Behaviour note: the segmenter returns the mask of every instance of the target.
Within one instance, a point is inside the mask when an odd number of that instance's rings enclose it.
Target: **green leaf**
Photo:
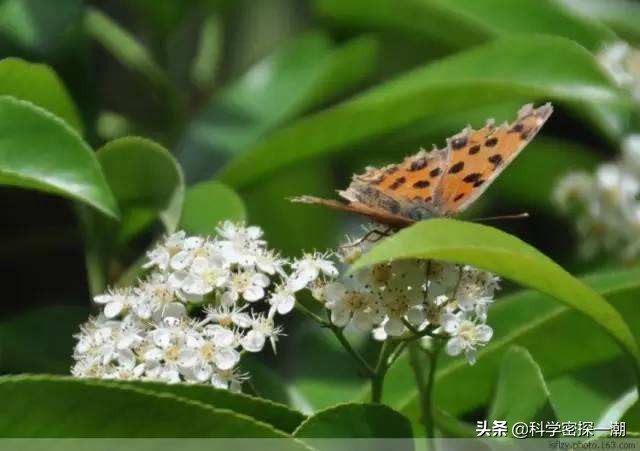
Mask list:
[[[169,83],[168,77],[164,71],[154,60],[149,51],[126,30],[113,21],[106,15],[94,8],[88,8],[84,15],[84,25],[86,33],[100,43],[126,67],[137,72],[159,87],[167,87]]]
[[[4,437],[129,437],[207,437],[286,438],[288,435],[250,417],[224,409],[214,408],[207,404],[166,393],[161,394],[153,391],[97,381],[49,376],[11,376],[0,378],[0,396],[3,400],[4,413],[0,419],[0,435]],[[298,445],[292,441],[290,445]]]
[[[185,230],[190,234],[213,235],[217,224],[223,220],[242,221],[246,220],[246,209],[242,200],[235,192],[223,184],[213,181],[199,183],[189,188],[186,193],[182,209],[182,214],[180,222],[180,228]]]
[[[578,417],[583,421],[591,421],[599,427],[609,427],[612,422],[620,421],[625,412],[638,400],[635,377],[624,358],[618,358],[578,369],[562,375],[548,382],[551,398],[558,414],[558,421],[570,421]],[[615,384],[610,383],[615,379]]]
[[[615,39],[614,33],[598,21],[589,19],[553,0],[523,0],[516,2],[509,0],[409,0],[400,2],[392,0],[378,0],[373,3],[363,0],[316,0],[315,4],[321,14],[350,25],[365,26],[383,29],[394,29],[409,33],[422,35],[452,48],[461,48],[474,45],[505,34],[540,33],[562,36],[575,41],[592,50],[596,50],[604,42]]]
[[[222,43],[223,33],[221,20],[218,14],[212,14],[204,18],[198,39],[197,52],[193,60],[190,76],[192,81],[199,89],[209,89],[213,83],[217,74],[218,66],[222,51]]]
[[[71,44],[78,37],[83,8],[82,0],[60,0],[53,2],[46,0],[5,0],[0,3],[0,37],[16,46],[22,51],[38,55],[39,59],[55,56],[67,44]]]
[[[592,171],[601,160],[596,153],[571,141],[545,138],[541,138],[533,141],[521,155],[510,165],[509,170],[501,174],[490,188],[490,192],[496,194],[502,198],[510,199],[521,204],[541,210],[544,209],[549,210],[553,207],[551,202],[553,190],[561,177],[572,171]]]
[[[79,332],[79,325],[86,320],[89,314],[89,309],[85,307],[71,306],[55,306],[36,309],[0,322],[0,373],[18,373],[31,372],[68,374],[72,361],[71,357],[75,340],[72,336]]]
[[[117,206],[103,173],[91,149],[73,129],[56,116],[30,103],[6,96],[0,98],[0,168],[0,184],[9,185],[38,190],[63,196],[86,204],[113,218],[118,217]]]
[[[551,402],[550,395],[541,370],[528,351],[522,347],[512,346],[504,356],[494,400],[489,413],[488,420],[492,423],[496,420],[506,420],[509,425],[519,422],[542,421],[556,421],[557,417],[554,407]]]
[[[306,417],[301,413],[281,404],[259,398],[215,388],[205,385],[170,384],[150,382],[117,382],[124,385],[158,393],[166,393],[206,404],[214,408],[231,410],[238,413],[252,417],[262,422],[269,424],[282,431],[292,433]]]
[[[48,65],[30,63],[17,58],[7,58],[0,61],[0,95],[8,95],[19,99],[28,101],[58,116],[79,132],[82,133],[83,127],[76,107],[68,93],[63,83],[54,71]]]
[[[486,347],[479,349],[477,363],[470,367],[464,359],[443,356],[436,377],[436,404],[453,415],[459,415],[477,409],[489,400],[497,377],[502,356],[508,347],[515,344],[525,347],[533,356],[548,379],[553,379],[576,369],[608,361],[623,354],[621,349],[603,329],[594,327],[592,320],[566,305],[559,304],[552,298],[533,291],[524,291],[499,300],[490,312],[489,323],[494,328],[494,337]],[[640,305],[636,302],[640,292],[640,268],[601,274],[585,278],[584,282],[590,285],[620,311],[634,332],[637,340],[640,329]],[[389,404],[416,422],[419,417],[419,412],[417,392],[412,386],[413,377],[407,360],[403,355],[389,372],[385,382],[385,399]],[[367,399],[370,395],[367,387],[357,399]],[[627,371],[634,372],[627,357]]]
[[[368,37],[362,37],[349,41],[340,47],[334,48],[328,36],[319,32],[310,32],[290,41],[253,66],[240,78],[222,89],[209,101],[190,124],[181,140],[177,154],[190,180],[210,176],[212,171],[226,156],[240,153],[269,131],[315,105],[351,88],[369,75],[373,68],[377,53],[376,41]]]
[[[575,278],[539,251],[517,238],[499,230],[480,224],[447,219],[430,219],[416,224],[383,241],[353,264],[353,270],[384,261],[417,258],[442,260],[452,262],[470,264],[489,271],[551,296],[591,318],[596,323],[610,334],[634,359],[640,371],[640,353],[635,338],[620,314],[595,291]]]
[[[582,14],[603,22],[612,28],[618,33],[627,39],[640,44],[640,4],[634,1],[620,0],[560,0],[563,4],[575,10],[577,14]]]
[[[433,118],[475,108],[490,103],[513,101],[525,102],[537,99],[566,101],[572,104],[598,102],[625,102],[602,71],[591,54],[576,44],[563,38],[544,36],[529,36],[504,39],[427,65],[389,82],[380,85],[346,102],[303,119],[275,133],[232,161],[221,173],[222,180],[235,187],[249,184],[275,170],[310,158],[345,150],[377,135],[393,132],[418,120]]]
[[[407,419],[389,407],[379,404],[361,404],[349,403],[334,406],[316,413],[303,422],[295,431],[293,435],[300,438],[408,438],[413,436],[411,425]]]
[[[102,218],[85,210],[81,215],[83,220],[86,237],[87,262],[91,288],[94,293],[104,290],[109,281],[113,282],[116,277],[108,277],[113,258],[117,258],[126,245],[158,217],[167,233],[173,232],[178,225],[184,196],[184,182],[181,169],[171,154],[162,146],[150,140],[137,137],[126,137],[111,141],[97,151],[98,160],[102,166],[109,185],[117,200],[122,213],[121,223]]]

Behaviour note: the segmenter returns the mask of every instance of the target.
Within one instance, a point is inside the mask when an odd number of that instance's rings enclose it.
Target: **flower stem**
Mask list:
[[[360,366],[363,371],[367,374],[367,376],[373,379],[376,375],[376,372],[358,352],[353,348],[344,335],[342,329],[339,328],[333,325],[329,325],[329,327],[340,343],[345,349],[354,359]]]
[[[438,348],[428,351],[420,348],[419,343],[413,342],[409,344],[409,359],[419,393],[421,414],[421,423],[423,424],[427,438],[434,439],[434,419],[433,415],[434,411],[433,399],[433,395],[438,353]],[[421,352],[425,352],[429,357],[429,365],[428,372],[425,379],[425,369],[421,361]]]

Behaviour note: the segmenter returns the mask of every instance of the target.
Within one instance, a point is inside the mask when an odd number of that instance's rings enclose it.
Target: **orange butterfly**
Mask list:
[[[351,183],[347,189],[338,193],[346,202],[342,202],[309,196],[302,196],[291,199],[295,202],[324,205],[331,208],[363,215],[374,221],[395,228],[403,228],[419,220],[439,216],[449,216],[462,211],[477,199],[495,179],[515,158],[534,137],[553,111],[552,105],[548,103],[536,109],[530,103],[520,109],[517,119],[512,124],[504,123],[496,128],[492,119],[478,131],[469,126],[456,135],[448,139],[446,147],[429,152],[422,150],[399,164],[392,164],[382,168],[369,167],[364,174],[354,175]]]

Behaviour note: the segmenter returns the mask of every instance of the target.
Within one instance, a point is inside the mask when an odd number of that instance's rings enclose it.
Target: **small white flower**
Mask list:
[[[171,258],[183,249],[186,233],[183,231],[179,231],[167,237],[163,243],[155,247],[152,251],[147,254],[148,262],[143,265],[146,268],[156,266],[161,270],[165,270],[168,268]]]
[[[265,288],[270,284],[270,280],[266,275],[248,269],[236,272],[231,274],[224,295],[223,293],[222,301],[224,305],[232,305],[238,300],[241,295],[244,300],[250,302],[255,302],[263,298],[265,294]]]
[[[239,373],[234,370],[216,370],[212,375],[211,379],[211,383],[214,387],[223,389],[227,389],[232,392],[240,392],[242,383],[249,378],[247,375]]]
[[[446,314],[443,320],[443,330],[452,337],[447,341],[446,348],[446,352],[452,356],[456,356],[463,352],[470,364],[474,364],[476,360],[476,356],[475,352],[478,347],[483,346],[491,339],[493,332],[490,326],[470,320],[467,315],[461,312],[457,314]]]
[[[251,327],[252,321],[250,316],[244,312],[247,306],[238,307],[221,305],[217,307],[208,307],[205,309],[206,317],[205,323],[211,321],[221,325],[222,326],[228,328],[235,326],[242,328],[247,328]]]
[[[329,277],[335,277],[338,275],[338,271],[334,264],[326,255],[319,253],[313,254],[306,254],[300,259],[293,262],[292,267],[295,271],[291,278],[292,284],[296,287],[303,287],[316,280],[321,275]]]
[[[189,274],[182,280],[181,289],[188,294],[199,295],[205,295],[222,286],[228,282],[230,276],[229,271],[225,266],[225,262],[220,256],[213,256],[208,258],[203,256],[198,256],[193,259]]]
[[[289,285],[292,285],[286,282],[276,287],[269,299],[271,306],[270,315],[276,312],[282,315],[288,314],[295,306],[295,290]]]
[[[113,289],[108,292],[94,297],[94,301],[99,304],[104,304],[104,314],[109,319],[114,318],[130,309],[135,302],[133,294],[130,289]]]
[[[282,333],[280,327],[275,325],[272,317],[262,315],[258,315],[252,319],[252,329],[247,332],[245,336],[241,338],[240,343],[244,349],[250,352],[258,352],[262,350],[268,338],[275,354],[277,337]]]
[[[331,312],[331,319],[332,323],[339,327],[345,327],[352,319],[355,326],[364,331],[370,330],[376,324],[382,321],[379,304],[375,296],[370,292],[357,285],[351,285],[349,286],[339,282],[333,282],[328,284],[324,288],[324,293],[325,305]]]

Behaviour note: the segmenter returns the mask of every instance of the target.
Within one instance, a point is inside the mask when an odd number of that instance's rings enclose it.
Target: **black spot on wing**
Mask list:
[[[459,172],[463,170],[464,166],[464,161],[463,163],[462,161],[455,164],[450,168],[448,172],[454,174]]]
[[[430,182],[427,180],[422,180],[415,182],[412,186],[415,188],[426,188],[430,186]]]
[[[479,152],[481,148],[481,146],[479,145],[475,145],[471,147],[470,148],[468,152],[469,155],[473,155]]]
[[[428,162],[426,158],[421,158],[412,162],[409,168],[409,171],[417,171],[425,168],[428,164]]]
[[[496,137],[492,137],[494,138],[490,138],[485,141],[485,146],[488,147],[494,147],[498,142],[498,138]]]
[[[503,159],[501,155],[499,154],[494,154],[488,158],[488,161],[494,165],[494,167],[496,167],[501,164],[501,163]]]
[[[397,189],[401,186],[406,182],[406,178],[402,176],[398,178],[390,185],[390,189],[393,190]]]
[[[463,180],[464,182],[469,183],[474,183],[481,179],[482,174],[480,173],[472,173],[467,175],[463,178]]]

